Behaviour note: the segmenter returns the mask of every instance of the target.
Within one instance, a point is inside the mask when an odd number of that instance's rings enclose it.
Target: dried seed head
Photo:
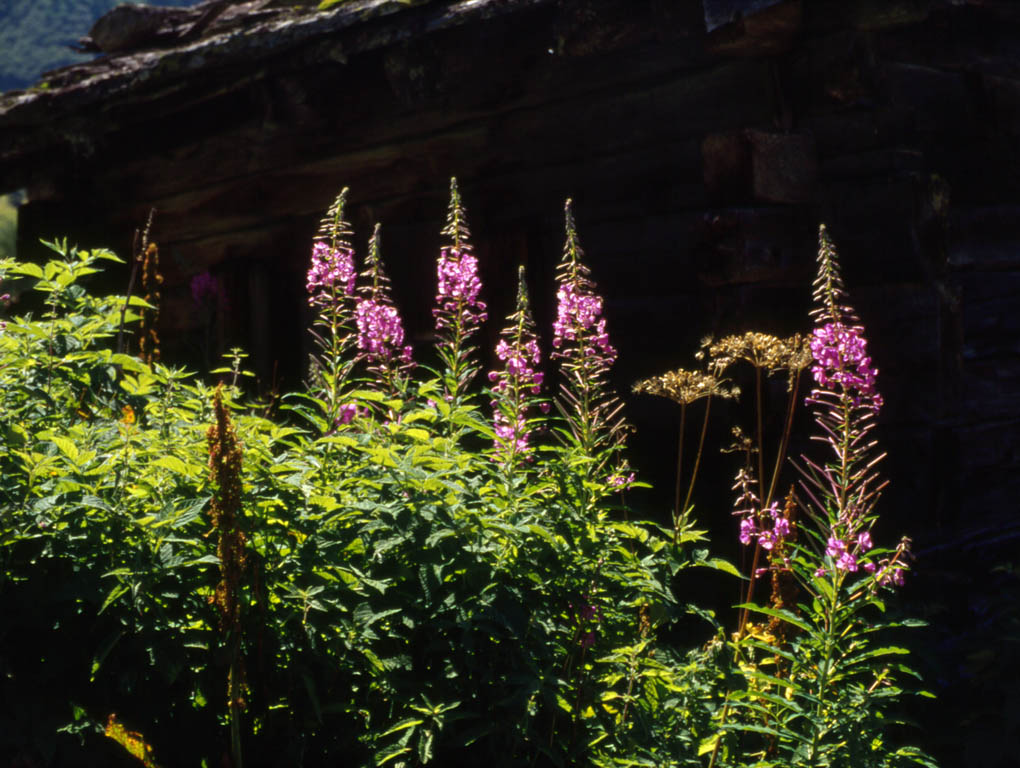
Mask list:
[[[725,398],[735,398],[740,392],[734,387],[727,387],[725,382],[710,374],[682,368],[640,381],[633,386],[633,392],[663,397],[683,405],[689,404],[699,399],[714,396]]]
[[[710,361],[710,367],[715,375],[719,375],[736,362],[743,360],[756,367],[772,372],[785,369],[788,352],[784,341],[773,335],[759,332],[747,332],[743,334],[731,335],[709,345],[707,351]]]

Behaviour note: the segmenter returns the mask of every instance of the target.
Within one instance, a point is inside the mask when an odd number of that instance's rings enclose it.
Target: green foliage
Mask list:
[[[211,482],[206,433],[214,419],[211,390],[186,373],[112,352],[124,299],[89,295],[81,282],[113,254],[52,245],[60,257],[45,265],[5,263],[7,278],[44,296],[45,314],[12,318],[0,336],[2,561],[0,656],[7,671],[0,719],[28,727],[4,731],[0,754],[15,748],[36,728],[36,753],[49,755],[56,725],[84,739],[83,765],[94,761],[102,723],[114,712],[127,729],[145,734],[159,764],[214,763],[226,744],[226,722],[244,722],[245,755],[272,754],[280,764],[443,764],[466,756],[498,765],[565,764],[643,754],[653,736],[663,738],[650,753],[682,765],[686,748],[705,736],[719,680],[657,639],[686,616],[670,587],[672,577],[695,560],[649,524],[622,523],[558,495],[582,460],[576,453],[553,447],[509,489],[499,465],[471,446],[493,439],[477,410],[429,402],[443,387],[438,377],[410,383],[403,397],[362,387],[344,393],[359,414],[351,422],[324,430],[328,391],[315,387],[288,407],[293,424],[270,423],[233,388],[223,394],[244,453],[237,526],[246,541],[242,570],[234,582],[238,611],[223,625],[221,561],[211,503],[223,481]],[[224,697],[242,657],[245,690]],[[75,765],[74,753],[60,752],[61,765]],[[232,703],[245,711],[228,719]]]
[[[624,429],[604,378],[615,357],[569,213],[561,295],[559,361],[566,380],[548,438],[537,437],[526,460],[502,461],[491,420],[450,382],[451,371],[381,374],[349,323],[358,301],[378,301],[382,276],[375,239],[358,288],[320,271],[312,281],[317,351],[308,390],[285,399],[282,419],[271,420],[235,386],[243,355],[232,354],[231,385],[215,391],[188,373],[112,351],[123,318],[133,323],[143,301],[91,295],[85,283],[114,254],[49,244],[58,256],[45,265],[3,260],[4,289],[39,294],[41,314],[9,318],[0,338],[0,720],[0,756],[65,766],[104,764],[103,750],[116,746],[160,765],[234,764],[392,766],[464,764],[560,766],[884,766],[924,756],[886,741],[904,668],[884,633],[911,622],[884,621],[879,579],[851,578],[820,555],[818,531],[772,549],[771,568],[785,552],[802,591],[799,599],[744,606],[767,620],[728,641],[711,614],[683,603],[673,586],[679,572],[697,565],[734,573],[733,567],[709,556],[685,509],[667,529],[638,519],[622,505]],[[315,252],[352,273],[342,195],[326,219]],[[528,307],[523,289],[507,338],[521,346]],[[513,412],[546,402],[529,388],[529,396],[490,390],[485,400],[521,400]],[[875,547],[866,557],[892,566],[899,555]],[[675,638],[700,634],[708,641],[681,648]],[[450,359],[465,372],[477,365],[459,352]]]

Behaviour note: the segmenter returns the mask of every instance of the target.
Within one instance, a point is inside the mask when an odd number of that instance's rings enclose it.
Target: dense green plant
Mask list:
[[[712,396],[739,395],[721,377],[737,364],[749,364],[753,372],[755,426],[751,437],[736,427],[731,451],[744,456],[734,483],[740,543],[752,548],[744,597],[731,646],[740,684],[730,689],[718,720],[719,730],[701,749],[711,755],[708,765],[805,766],[883,766],[932,762],[919,750],[892,742],[888,730],[897,723],[895,707],[903,692],[901,679],[915,674],[900,661],[907,650],[889,643],[890,630],[919,622],[883,620],[885,591],[902,583],[910,551],[907,538],[892,550],[876,546],[872,538],[877,502],[885,483],[879,473],[880,454],[873,436],[874,418],[882,404],[862,325],[847,302],[834,249],[823,226],[820,236],[819,269],[814,292],[816,326],[810,338],[799,334],[783,339],[756,331],[705,342],[701,356],[709,358],[706,372],[679,370],[639,383],[634,390],[666,397],[685,407],[704,398],[706,423]],[[803,402],[812,408],[822,455],[803,455],[791,464],[787,456],[803,372],[809,368],[815,385]],[[774,456],[767,460],[768,440],[763,428],[764,378],[778,372],[789,376],[783,418]],[[800,476],[781,503],[776,497],[780,480],[792,467]],[[686,519],[690,490],[681,504],[679,476],[674,520]],[[766,602],[754,597],[759,581],[771,588]],[[700,460],[705,432],[703,424],[697,455]],[[689,480],[693,487],[698,460]]]
[[[749,686],[732,697],[740,713],[738,728],[764,736],[759,747],[760,764],[783,766],[883,766],[931,762],[918,750],[889,743],[887,730],[897,721],[893,705],[902,693],[900,679],[913,673],[899,659],[908,651],[888,643],[888,630],[911,622],[883,621],[885,590],[902,583],[909,543],[906,538],[892,550],[877,546],[872,538],[876,505],[885,483],[877,469],[882,458],[873,435],[874,417],[883,404],[861,323],[847,302],[834,249],[823,227],[820,238],[819,273],[815,283],[815,329],[809,342],[815,387],[805,400],[813,411],[822,454],[802,457],[794,464],[802,476],[797,493],[792,488],[783,507],[771,500],[772,484],[762,503],[748,490],[740,501],[741,537],[753,540],[768,564],[761,571],[771,576],[772,595],[769,604],[748,603],[747,610],[771,620],[765,625],[750,624],[737,628],[736,653],[748,674]],[[792,374],[791,393],[803,365],[795,350],[786,363]],[[752,569],[751,583],[760,575]]]
[[[666,527],[636,520],[621,494],[637,482],[624,461],[626,423],[607,382],[616,354],[568,205],[551,358],[559,367],[560,390],[547,388],[524,273],[482,397],[477,397],[475,339],[486,312],[462,202],[454,184],[446,235],[437,263],[435,371],[415,363],[383,268],[380,229],[375,228],[360,275],[341,193],[315,239],[307,283],[316,346],[306,391],[288,396],[276,422],[231,383],[216,390],[182,371],[114,352],[116,338],[146,302],[90,295],[83,283],[113,254],[51,245],[58,257],[45,265],[3,262],[12,292],[41,292],[41,314],[11,318],[0,335],[0,611],[1,719],[15,726],[0,735],[0,762],[19,756],[59,765],[93,764],[118,742],[149,763],[163,765],[403,765],[487,763],[494,765],[841,765],[852,737],[868,734],[868,755],[896,755],[882,743],[881,703],[894,701],[889,651],[867,643],[879,626],[857,607],[880,607],[879,582],[899,572],[901,553],[862,552],[874,486],[851,467],[840,505],[806,484],[804,513],[844,543],[838,554],[819,554],[819,539],[768,501],[775,487],[746,494],[749,526],[776,581],[790,573],[812,590],[812,601],[747,607],[778,622],[726,641],[709,613],[685,605],[674,589],[676,575],[693,564],[737,571],[708,556],[691,521],[689,491]],[[714,378],[691,380],[682,401],[736,393]],[[839,563],[848,554],[877,567],[870,580],[852,581]],[[668,640],[693,621],[709,641],[687,650]],[[825,477],[829,464],[804,463],[807,477]],[[853,426],[862,405],[841,410]]]

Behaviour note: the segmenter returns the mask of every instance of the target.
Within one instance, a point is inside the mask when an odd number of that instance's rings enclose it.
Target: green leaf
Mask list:
[[[744,578],[737,568],[730,562],[721,558],[711,558],[696,562],[695,564],[701,566],[724,572],[741,579]]]
[[[404,730],[415,727],[424,723],[423,719],[408,718],[399,722],[380,736],[385,737]]]
[[[36,278],[41,280],[44,276],[43,268],[37,264],[29,262],[23,262],[15,265],[11,270],[12,273]]]
[[[65,437],[53,436],[49,438],[67,458],[73,463],[78,464],[79,450],[73,441]]]
[[[886,656],[901,655],[909,655],[910,651],[905,648],[893,646],[886,646],[868,650],[862,653],[856,654],[845,660],[844,663],[848,665],[858,664],[867,660]]]
[[[786,609],[777,609],[769,607],[764,607],[749,603],[746,603],[735,606],[735,608],[744,609],[772,617],[778,618],[809,633],[813,633],[813,627],[806,621]]]
[[[123,635],[123,631],[117,631],[106,638],[99,650],[93,658],[92,663],[90,677],[90,682],[94,682],[97,673],[105,659]]]
[[[110,592],[104,601],[98,613],[101,614],[115,601],[124,594],[129,591],[130,587],[127,585],[118,585]]]
[[[340,505],[334,497],[316,494],[310,496],[308,500],[310,504],[323,508],[326,512],[330,512],[340,507]]]
[[[150,463],[152,467],[160,467],[168,469],[178,474],[189,476],[190,474],[188,465],[180,459],[171,455],[165,455]]]
[[[403,754],[410,752],[411,748],[406,746],[402,746],[398,744],[381,750],[375,754],[375,763],[378,767]]]
[[[702,740],[698,748],[698,756],[700,757],[713,752],[716,748],[716,745],[722,737],[722,732],[713,735]]]

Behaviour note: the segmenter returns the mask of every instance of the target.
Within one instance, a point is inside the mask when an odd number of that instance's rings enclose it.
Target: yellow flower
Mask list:
[[[130,425],[134,424],[136,419],[134,410],[129,404],[122,407],[122,422],[126,425]]]

